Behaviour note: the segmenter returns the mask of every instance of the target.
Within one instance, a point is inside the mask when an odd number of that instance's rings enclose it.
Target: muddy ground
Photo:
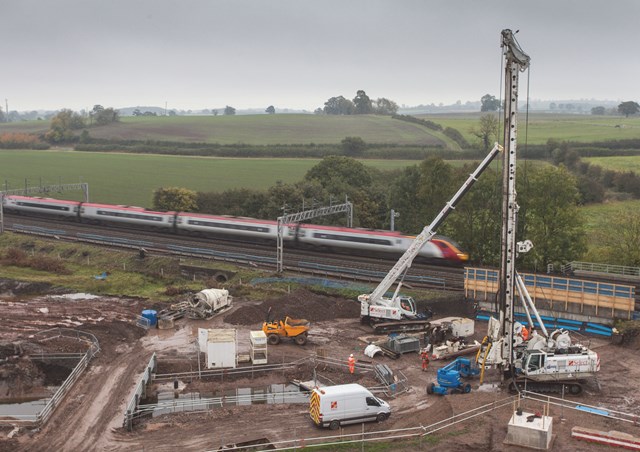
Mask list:
[[[428,372],[421,372],[419,355],[409,352],[396,361],[386,357],[367,358],[362,352],[366,344],[358,338],[372,336],[369,328],[359,323],[359,306],[356,302],[300,291],[260,301],[235,298],[232,309],[209,321],[178,320],[172,330],[144,330],[134,325],[134,316],[155,305],[145,300],[105,298],[54,293],[48,287],[28,288],[0,282],[0,399],[37,395],[47,384],[47,374],[55,371],[34,364],[28,357],[35,346],[72,351],[84,347],[77,342],[61,340],[35,344],[38,340],[37,332],[56,326],[91,332],[99,340],[101,351],[41,430],[8,426],[0,428],[0,450],[32,451],[37,450],[216,450],[222,445],[267,438],[272,442],[336,434],[316,427],[310,422],[306,405],[300,404],[227,407],[204,413],[183,413],[159,416],[139,422],[131,433],[123,428],[123,413],[153,351],[159,355],[159,373],[197,369],[194,346],[198,328],[237,328],[239,353],[248,353],[250,330],[259,330],[269,307],[277,314],[309,319],[312,326],[308,344],[304,348],[287,341],[269,348],[269,363],[279,363],[319,354],[345,361],[352,352],[360,362],[383,363],[408,377],[410,391],[388,399],[392,408],[392,417],[385,422],[364,424],[364,432],[425,426],[479,406],[490,404],[509,396],[497,384],[497,376],[489,373],[483,386],[472,380],[473,391],[466,395],[435,396],[425,394],[426,385],[435,380],[435,371],[444,362],[432,361]],[[640,415],[640,394],[636,391],[640,373],[640,356],[637,344],[613,345],[607,340],[592,338],[592,346],[601,356],[602,369],[597,382],[591,382],[585,393],[571,400],[612,410]],[[512,406],[490,412],[442,430],[422,442],[396,443],[392,450],[506,451],[522,449],[503,444]],[[571,428],[577,426],[606,431],[615,430],[640,435],[636,426],[551,405],[554,436],[552,450],[602,451],[604,447],[571,439]],[[286,383],[291,379],[310,380],[312,369],[301,365],[297,371],[234,379],[182,382],[179,390],[211,392],[221,389],[258,387]],[[318,375],[336,383],[359,382],[368,386],[376,383],[369,373],[349,374],[345,368],[316,368]],[[473,309],[467,301],[449,299],[426,302],[438,316],[470,316]],[[542,411],[542,405],[527,401],[524,408],[529,411]],[[343,428],[345,433],[362,433],[363,426],[357,425]],[[476,338],[483,335],[487,324],[476,322]]]

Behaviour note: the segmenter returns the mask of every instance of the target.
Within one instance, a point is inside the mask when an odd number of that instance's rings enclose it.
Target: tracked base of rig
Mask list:
[[[547,393],[571,395],[578,395],[582,393],[583,389],[583,381],[536,381],[529,379],[518,379],[515,383],[511,381],[508,386],[509,392],[513,394],[523,390],[539,393],[549,394]]]
[[[370,322],[370,324],[376,334],[399,333],[406,332],[427,331],[430,326],[430,322],[426,320],[407,320],[405,321],[379,322]]]

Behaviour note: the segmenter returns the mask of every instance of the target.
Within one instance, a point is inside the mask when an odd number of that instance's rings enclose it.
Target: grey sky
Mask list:
[[[335,95],[353,98],[358,89],[364,89],[371,98],[386,97],[406,105],[476,101],[488,93],[499,96],[501,71],[500,33],[505,27],[520,31],[516,38],[532,60],[529,91],[532,99],[597,99],[640,101],[639,0],[215,0],[0,0],[0,24],[4,39],[0,40],[0,100],[8,99],[10,110],[71,108],[77,111],[100,103],[106,107],[155,106],[183,109],[219,108],[229,105],[239,108],[299,108],[313,110]]]

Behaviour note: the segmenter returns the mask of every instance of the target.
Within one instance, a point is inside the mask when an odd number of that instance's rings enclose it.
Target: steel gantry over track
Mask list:
[[[74,183],[70,184],[63,184],[49,185],[30,187],[25,186],[24,188],[0,191],[0,234],[4,233],[4,223],[3,212],[4,198],[5,196],[16,195],[28,196],[33,194],[38,195],[45,195],[49,193],[61,193],[65,191],[72,191],[81,190],[84,195],[84,202],[89,202],[89,187],[88,183]]]
[[[353,205],[345,196],[345,203],[321,207],[278,217],[277,222],[277,272],[280,273],[283,271],[283,258],[284,248],[283,244],[284,226],[291,224],[296,224],[312,218],[329,215],[337,213],[347,212],[348,216],[348,227],[352,227],[353,221]]]

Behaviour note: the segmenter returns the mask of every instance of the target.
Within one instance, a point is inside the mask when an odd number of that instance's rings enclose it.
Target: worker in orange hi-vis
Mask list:
[[[429,352],[427,348],[423,348],[421,352],[422,366],[422,370],[423,372],[427,370],[429,363]]]
[[[352,374],[354,374],[355,370],[355,359],[353,355],[354,354],[350,354],[348,361],[349,372]]]
[[[523,326],[521,333],[521,334],[523,341],[527,341],[529,337],[529,332],[526,327],[527,326]]]

